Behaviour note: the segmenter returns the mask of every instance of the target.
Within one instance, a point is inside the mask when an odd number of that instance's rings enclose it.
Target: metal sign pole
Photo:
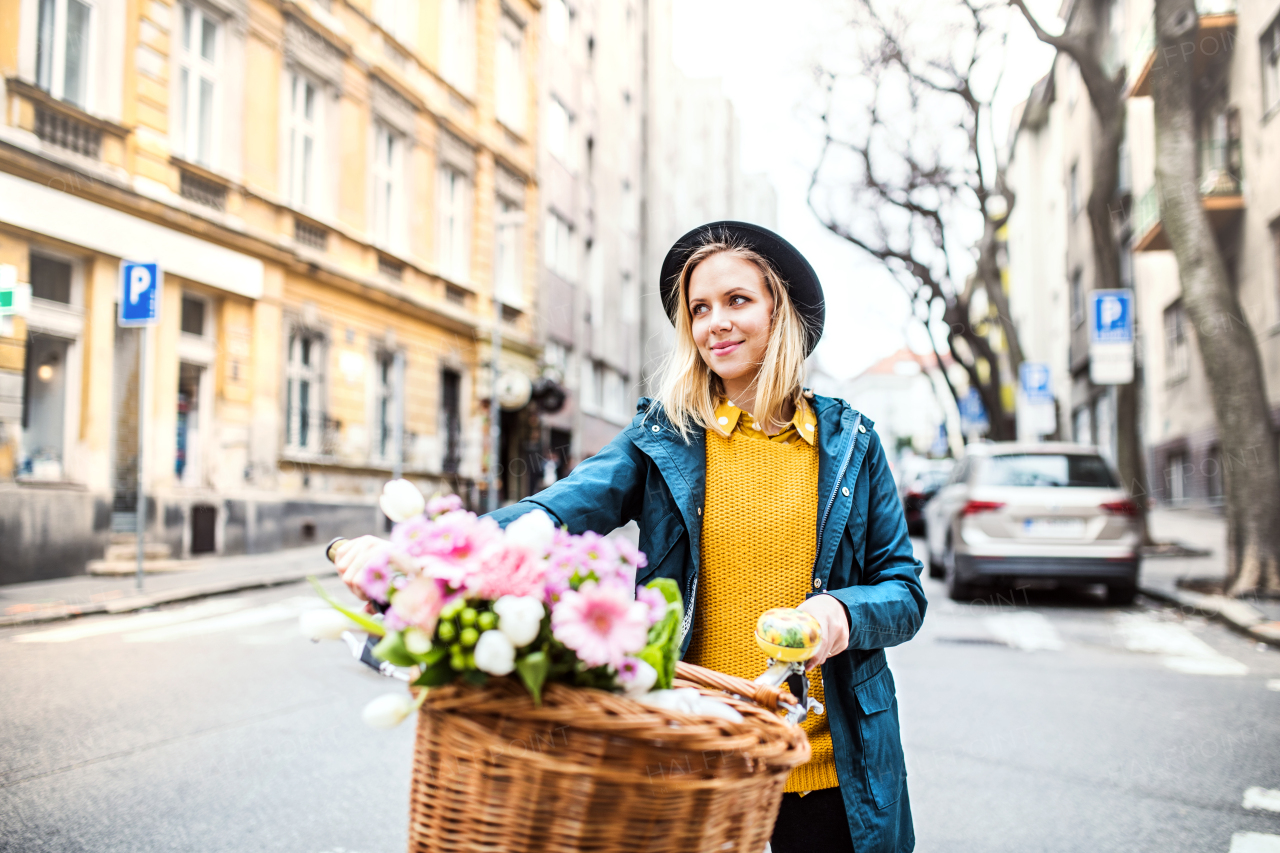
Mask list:
[[[394,394],[392,440],[393,450],[393,479],[400,479],[403,475],[405,400],[405,360],[404,351],[398,349],[393,355],[393,382]]]
[[[498,471],[500,464],[500,430],[501,407],[498,401],[499,369],[499,357],[502,346],[502,302],[497,295],[497,287],[495,281],[493,297],[494,312],[493,329],[491,336],[490,392],[490,422],[489,427],[490,461],[488,475],[488,511],[493,512],[499,508],[498,485]]]
[[[147,392],[147,352],[150,335],[150,326],[144,326],[139,330],[138,407],[138,442],[136,516],[135,527],[137,544],[136,567],[136,588],[140,593],[144,587],[145,517],[146,508],[145,493],[144,462],[146,455],[146,440],[145,436]]]

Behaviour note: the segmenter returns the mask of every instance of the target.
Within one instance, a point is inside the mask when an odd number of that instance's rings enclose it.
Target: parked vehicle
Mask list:
[[[1062,443],[1024,444],[1011,442],[970,445],[945,485],[926,506],[926,541],[931,577],[945,578],[952,599],[970,599],[985,585],[1011,585],[1019,579],[1051,580],[1065,584],[1106,584],[1108,603],[1129,604],[1135,596],[1140,565],[1138,507],[1127,495],[1111,465],[1092,447]]]
[[[941,460],[927,460],[927,466],[915,468],[914,472],[903,477],[899,486],[899,493],[906,517],[909,535],[916,536],[924,535],[925,522],[924,507],[948,479],[954,466],[953,460],[943,459]]]

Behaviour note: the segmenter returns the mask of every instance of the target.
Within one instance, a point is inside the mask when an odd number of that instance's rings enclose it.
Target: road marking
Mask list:
[[[1280,835],[1276,835],[1253,832],[1235,832],[1232,837],[1229,853],[1280,853]]]
[[[1280,678],[1275,679],[1269,679],[1266,683],[1266,689],[1273,691],[1280,692]]]
[[[1163,664],[1173,670],[1189,674],[1205,675],[1240,676],[1248,673],[1247,665],[1221,654],[1189,631],[1185,626],[1174,622],[1161,621],[1146,613],[1121,613],[1115,615],[1115,623],[1127,649],[1133,651],[1161,655]]]
[[[193,622],[154,628],[123,635],[124,642],[167,642],[172,640],[242,629],[295,618],[303,611],[326,606],[324,602],[313,596],[291,598],[279,603]]]
[[[1246,809],[1261,809],[1280,813],[1280,790],[1266,789],[1259,786],[1249,787],[1245,792],[1242,807]]]
[[[111,634],[172,625],[224,614],[244,608],[248,603],[242,599],[215,599],[176,609],[151,612],[127,616],[109,617],[42,631],[16,635],[13,640],[20,643],[62,643]]]
[[[1055,651],[1063,649],[1063,643],[1056,630],[1047,618],[1039,613],[1031,611],[1021,611],[1012,613],[994,615],[984,618],[983,624],[991,634],[1002,642],[1011,647],[1026,650],[1046,650]]]

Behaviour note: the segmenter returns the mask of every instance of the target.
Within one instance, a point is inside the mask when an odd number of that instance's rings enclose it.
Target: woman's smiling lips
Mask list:
[[[719,342],[711,345],[710,349],[713,356],[725,356],[732,353],[742,345],[743,341],[729,341],[727,342]]]

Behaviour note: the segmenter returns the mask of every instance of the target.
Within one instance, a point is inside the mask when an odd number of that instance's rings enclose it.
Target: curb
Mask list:
[[[1139,591],[1148,597],[1215,619],[1251,639],[1280,648],[1280,622],[1268,621],[1266,615],[1242,600],[1219,595],[1208,595],[1175,589],[1166,589],[1142,586]]]
[[[0,617],[0,628],[25,626],[102,613],[114,614],[131,612],[160,605],[207,597],[244,590],[285,585],[302,581],[310,576],[325,577],[336,575],[336,569],[323,568],[319,570],[294,571],[271,575],[259,575],[181,588],[108,601],[56,607],[33,612]]]

